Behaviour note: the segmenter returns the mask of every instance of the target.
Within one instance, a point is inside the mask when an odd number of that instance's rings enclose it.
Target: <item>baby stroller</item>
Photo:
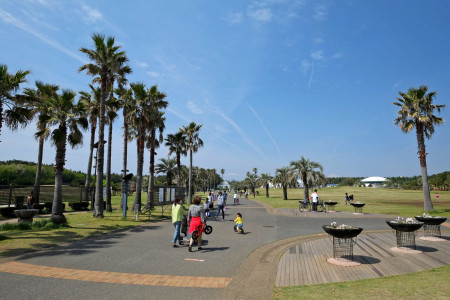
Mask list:
[[[195,228],[197,229],[192,232],[192,238],[195,242],[198,238],[199,234],[201,231],[208,235],[212,233],[213,229],[212,226],[208,225],[204,227],[200,225]]]
[[[187,235],[187,220],[186,216],[185,216],[182,221],[180,232],[184,234],[184,238],[186,239]]]

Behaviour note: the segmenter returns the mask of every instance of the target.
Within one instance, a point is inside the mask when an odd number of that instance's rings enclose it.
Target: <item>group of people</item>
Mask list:
[[[225,221],[226,197],[226,193],[218,192],[217,198],[210,192],[202,206],[201,203],[201,197],[198,196],[193,199],[193,204],[190,206],[186,217],[186,210],[181,203],[181,199],[176,198],[172,206],[172,222],[174,226],[174,233],[172,241],[172,247],[178,247],[177,242],[180,246],[184,244],[181,235],[181,229],[183,220],[187,221],[187,225],[189,229],[188,234],[192,234],[196,229],[199,232],[197,242],[198,250],[202,250],[202,235],[203,229],[207,226],[206,222],[207,218],[211,216],[211,212],[214,208],[214,198],[217,199],[217,211],[215,215],[215,219],[216,221],[222,211],[222,221]],[[237,226],[238,232],[242,232],[243,224],[242,215],[238,212],[234,221]],[[194,241],[192,235],[189,242],[189,252],[192,252]],[[237,193],[236,191],[234,200],[236,204]]]

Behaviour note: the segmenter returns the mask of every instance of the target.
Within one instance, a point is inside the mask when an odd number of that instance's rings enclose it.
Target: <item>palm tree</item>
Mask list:
[[[175,174],[177,161],[176,163],[176,158],[172,158],[168,157],[167,159],[163,158],[160,159],[160,163],[156,165],[156,169],[155,169],[157,173],[165,174],[166,175],[167,185],[172,185],[172,180]]]
[[[255,192],[256,186],[258,182],[258,177],[255,171],[256,167],[254,170],[253,168],[254,173],[247,172],[246,176],[247,176],[245,180],[247,181],[248,185],[250,185],[251,190],[255,198]]]
[[[265,187],[266,191],[266,197],[269,198],[269,185],[270,183],[273,178],[270,174],[266,173],[262,173],[264,174],[261,174],[260,179],[261,184]]]
[[[324,178],[323,173],[323,168],[320,163],[311,161],[303,156],[301,156],[301,159],[297,161],[292,161],[290,165],[295,171],[297,176],[301,178],[304,185],[304,199],[309,199],[309,188],[310,184],[320,178]]]
[[[148,128],[149,134],[147,137],[146,145],[150,152],[149,175],[149,180],[147,192],[147,203],[151,203],[150,204],[152,208],[154,205],[154,195],[153,191],[154,183],[154,168],[155,162],[154,162],[156,153],[155,149],[159,148],[160,144],[164,141],[163,132],[165,128],[165,120],[164,113],[160,110],[167,108],[168,102],[164,100],[166,96],[166,94],[159,91],[157,86],[155,85],[149,89],[150,107],[149,125]]]
[[[88,120],[84,117],[85,109],[82,102],[75,103],[75,93],[65,89],[61,94],[54,98],[48,98],[48,102],[49,106],[48,115],[43,117],[47,120],[48,127],[57,126],[51,133],[51,141],[56,146],[55,167],[55,187],[53,200],[51,221],[59,224],[67,222],[63,214],[62,197],[62,184],[64,167],[66,159],[66,148],[67,142],[73,148],[77,145],[82,143],[83,135],[80,130],[79,126],[83,129],[88,129]]]
[[[39,140],[38,153],[38,157],[36,174],[34,188],[35,203],[39,203],[40,195],[40,186],[43,156],[44,142],[49,137],[49,129],[47,126],[49,109],[48,100],[50,98],[56,98],[59,87],[57,85],[45,84],[36,80],[35,84],[37,89],[26,88],[24,91],[24,95],[20,101],[22,105],[31,108],[33,116],[37,116],[37,131],[34,136]]]
[[[89,194],[91,175],[93,155],[94,146],[95,142],[95,133],[96,131],[99,112],[99,104],[101,96],[101,91],[99,87],[95,88],[90,84],[91,93],[80,91],[80,100],[83,104],[85,108],[88,115],[89,122],[90,126],[90,143],[88,164],[85,182],[84,197],[84,201],[89,202]]]
[[[202,126],[202,124],[198,125],[194,122],[191,122],[189,125],[182,128],[180,130],[186,138],[186,151],[189,150],[190,156],[189,178],[188,193],[188,204],[191,204],[192,200],[192,172],[193,152],[198,152],[198,148],[203,146],[203,142],[199,136],[199,132]]]
[[[222,175],[222,182],[224,180],[223,177],[223,176],[225,172],[225,170],[223,169],[221,169],[220,172]]]
[[[178,193],[182,192],[181,191],[181,155],[187,156],[186,145],[186,140],[184,135],[180,130],[180,132],[173,134],[169,134],[165,140],[166,141],[165,145],[169,147],[169,151],[168,155],[171,155],[173,153],[177,154],[176,155],[177,171],[177,177]],[[180,193],[176,196],[181,197]]]
[[[118,116],[117,110],[118,110],[120,106],[120,102],[115,98],[111,94],[106,104],[107,111],[108,133],[107,153],[106,176],[106,211],[112,212],[111,199],[111,162],[112,144],[112,140],[113,122]]]
[[[97,173],[98,173],[96,185],[95,208],[94,216],[96,217],[103,218],[103,180],[104,158],[104,139],[105,111],[106,99],[108,95],[109,87],[112,79],[118,70],[118,62],[125,63],[127,59],[124,51],[119,51],[121,46],[114,45],[115,41],[114,37],[108,37],[105,43],[105,35],[93,34],[92,39],[94,43],[95,49],[80,48],[80,51],[86,54],[93,63],[89,63],[84,65],[79,68],[79,72],[84,71],[89,75],[95,76],[92,82],[99,82],[101,87],[101,95],[99,107],[98,140],[97,165]]]
[[[26,82],[26,77],[31,71],[22,71],[20,70],[13,74],[8,73],[8,68],[6,65],[0,64],[0,135],[2,130],[3,121],[6,121],[6,125],[13,130],[17,129],[19,125],[24,126],[32,119],[31,111],[23,107],[15,105],[15,100],[16,92],[19,90],[20,84]],[[7,111],[3,111],[4,104],[7,107]]]
[[[407,93],[398,92],[400,96],[393,104],[401,107],[397,113],[397,118],[393,120],[395,125],[399,126],[402,132],[408,133],[415,128],[418,146],[418,151],[421,170],[422,183],[424,196],[424,211],[428,211],[433,210],[433,206],[430,195],[428,181],[426,160],[425,137],[429,139],[434,132],[434,126],[442,124],[444,122],[443,118],[438,117],[433,114],[436,109],[438,113],[446,104],[438,105],[432,103],[437,93],[435,92],[429,92],[427,95],[428,87],[424,85],[419,87],[418,89],[410,88]]]
[[[284,167],[276,170],[276,174],[274,178],[274,182],[281,185],[283,190],[283,199],[286,200],[288,199],[287,194],[287,188],[291,185],[295,184],[295,175],[292,169],[288,167]]]

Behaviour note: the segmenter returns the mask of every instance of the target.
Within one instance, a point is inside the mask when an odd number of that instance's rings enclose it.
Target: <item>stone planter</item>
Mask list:
[[[413,232],[419,229],[423,226],[423,223],[398,223],[394,221],[386,221],[387,224],[393,229],[397,231],[406,232]]]
[[[328,225],[323,225],[322,227],[326,233],[327,232],[330,235],[337,238],[351,238],[355,237],[360,234],[363,230],[363,228],[357,227],[341,229],[337,228],[333,228],[332,226]]]
[[[362,207],[365,206],[365,203],[350,203],[355,209],[355,213],[358,214],[362,213]]]
[[[445,217],[431,217],[415,216],[415,219],[420,222],[422,222],[426,225],[439,225],[446,221],[448,219]]]
[[[19,218],[18,222],[20,223],[23,222],[27,222],[31,223],[33,221],[33,217],[40,211],[37,209],[20,209],[18,210],[14,210],[14,214]]]
[[[424,236],[424,237],[419,238],[421,239],[429,241],[446,241],[443,239],[441,239],[441,233],[440,228],[441,224],[447,220],[447,218],[445,217],[434,217],[426,216],[428,217],[420,216],[415,216],[415,219],[421,222],[423,222]]]

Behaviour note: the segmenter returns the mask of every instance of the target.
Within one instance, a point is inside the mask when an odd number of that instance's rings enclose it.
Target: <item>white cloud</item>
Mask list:
[[[148,67],[148,64],[144,62],[138,62],[135,64],[139,67],[144,68]]]
[[[319,20],[325,20],[327,18],[328,14],[328,7],[325,5],[318,5],[315,10],[314,19]]]
[[[239,13],[229,13],[226,17],[222,18],[228,23],[231,24],[238,24],[242,22],[243,20],[243,14],[238,12]]]
[[[202,114],[204,113],[203,109],[202,109],[198,106],[194,102],[189,100],[187,103],[187,107],[192,113],[197,114]]]
[[[316,51],[312,53],[311,54],[311,58],[315,60],[321,60],[325,57],[323,57],[323,52],[321,51]]]
[[[306,72],[310,69],[312,65],[310,61],[307,60],[303,60],[301,63],[300,68],[302,72],[306,74]]]
[[[248,16],[253,19],[257,21],[265,22],[269,22],[270,21],[272,17],[272,13],[270,9],[266,8],[262,8],[258,9],[249,8],[248,12]]]
[[[101,21],[103,18],[102,14],[97,10],[92,8],[87,5],[83,4],[82,7],[82,8],[86,14],[84,18],[84,20],[88,22],[95,23],[98,21]]]
[[[334,59],[338,59],[343,57],[345,55],[341,52],[338,52],[334,54],[333,57]]]
[[[88,61],[76,53],[63,46],[57,42],[48,37],[22,21],[17,19],[12,15],[6,11],[0,8],[0,17],[4,22],[12,25],[36,37],[47,44],[55,48],[69,56],[75,59],[84,64],[88,63]]]
[[[148,71],[147,74],[148,75],[153,78],[157,78],[160,77],[160,74],[156,72],[150,71]]]

